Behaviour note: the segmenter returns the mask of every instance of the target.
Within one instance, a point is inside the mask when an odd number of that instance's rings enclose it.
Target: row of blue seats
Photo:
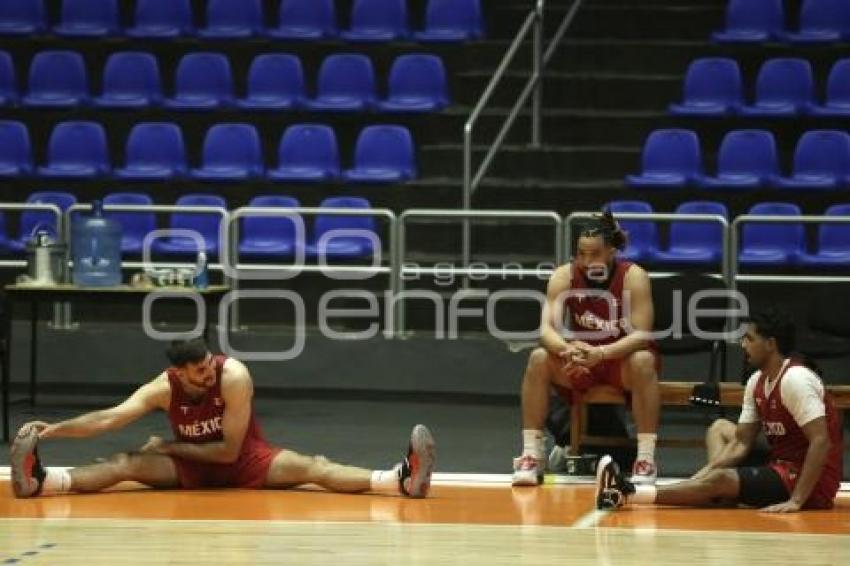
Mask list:
[[[845,0],[803,0],[799,14],[799,30],[795,31],[786,30],[785,21],[785,12],[782,0],[730,0],[727,6],[725,25],[723,30],[713,33],[712,38],[719,42],[742,43],[759,43],[769,41],[789,42],[802,44],[846,41],[850,41],[850,4]]]
[[[292,256],[303,251],[306,257],[315,257],[322,253],[326,258],[349,259],[371,256],[375,251],[375,244],[380,242],[377,223],[374,216],[347,216],[320,214],[313,217],[294,215],[290,217],[272,217],[250,216],[240,222],[238,248],[241,258],[270,258]],[[0,253],[22,254],[35,231],[44,230],[56,235],[56,217],[49,212],[37,211],[21,212],[17,237],[8,238],[5,217],[0,208]],[[142,253],[145,236],[158,228],[158,220],[154,212],[109,212],[105,214],[122,225],[122,254],[135,255]],[[208,257],[217,257],[220,245],[219,238],[221,215],[189,212],[176,212],[169,215],[167,226],[175,230],[192,230],[201,234]],[[196,242],[190,238],[170,236],[156,239],[151,247],[154,252],[172,256],[193,256],[199,251]],[[54,204],[64,212],[78,201],[73,194],[61,191],[44,191],[31,194],[25,202],[32,204]],[[194,193],[181,196],[176,201],[175,206],[195,206],[214,207],[227,210],[226,200],[218,195]],[[103,201],[105,205],[152,205],[153,201],[148,194],[135,192],[119,192],[106,195]],[[320,203],[319,208],[371,209],[369,201],[359,197],[328,197]],[[261,207],[294,208],[301,205],[296,199],[286,196],[269,195],[253,197],[248,206]],[[364,237],[349,233],[334,235],[333,231],[364,231]],[[303,222],[304,230],[296,229],[295,217]]]
[[[118,0],[62,0],[61,19],[49,29],[57,35],[68,37],[102,37],[124,35],[131,37],[160,39],[187,36],[216,39],[246,38],[260,36],[289,40],[312,40],[335,37],[350,41],[384,41],[407,39],[430,42],[455,42],[483,37],[483,26],[479,0],[429,0],[425,12],[425,28],[415,33],[410,29],[407,0],[353,0],[349,30],[342,31],[338,29],[334,0],[280,0],[277,27],[265,29],[262,0],[207,0],[204,27],[198,29],[194,27],[190,0],[136,0],[132,26],[122,31]],[[0,0],[0,34],[28,35],[48,31],[48,25],[43,0]]]
[[[755,102],[751,105],[746,105],[744,100],[742,75],[737,61],[727,58],[702,58],[694,61],[689,65],[684,82],[682,103],[670,105],[670,110],[673,115],[716,117],[736,114],[747,117],[791,117],[803,115],[834,117],[850,117],[850,59],[837,60],[831,68],[827,82],[824,104],[816,104],[815,87],[811,64],[807,60],[798,58],[778,58],[765,61],[759,70],[755,88]]]
[[[27,90],[19,97],[12,56],[0,50],[0,105],[20,104],[36,108],[67,108],[91,104],[103,108],[144,108],[161,105],[172,110],[208,110],[235,105],[240,108],[254,110],[289,110],[302,108],[314,111],[327,112],[377,110],[383,112],[425,112],[438,110],[449,104],[448,86],[444,64],[438,56],[426,54],[399,55],[392,64],[388,80],[387,98],[379,101],[373,64],[368,56],[360,54],[333,54],[326,57],[319,67],[315,98],[308,98],[303,67],[298,56],[280,53],[257,55],[249,67],[245,97],[236,100],[230,62],[224,54],[199,52],[184,55],[176,67],[173,97],[164,98],[157,59],[153,54],[142,52],[118,52],[109,56],[103,70],[101,95],[91,97],[88,76],[82,55],[74,51],[43,51],[34,56],[29,69]]]
[[[824,268],[850,268],[850,223],[824,223],[819,227],[816,252],[807,252],[805,227],[802,223],[789,221],[788,223],[743,223],[738,258],[739,264],[746,267],[778,267],[801,266]],[[619,222],[628,235],[629,244],[622,256],[627,259],[641,262],[680,265],[717,265],[722,257],[722,226],[717,222],[672,222],[670,228],[668,249],[661,249],[657,223],[651,221],[623,220]],[[753,205],[747,213],[752,215],[801,216],[801,210],[795,203],[767,202]],[[723,203],[708,201],[696,201],[681,204],[675,211],[680,214],[705,214],[718,215],[728,219],[728,211]],[[653,213],[652,205],[643,201],[615,201],[606,205],[614,214],[621,213]],[[837,204],[829,207],[825,212],[826,216],[850,216],[850,204]]]
[[[643,149],[641,174],[626,176],[626,185],[637,188],[678,188],[693,185],[703,188],[732,190],[751,189],[768,187],[796,190],[832,190],[850,186],[850,133],[837,130],[815,130],[807,132],[800,137],[795,150],[791,176],[781,176],[775,138],[772,133],[764,130],[737,130],[729,132],[723,138],[718,154],[716,176],[704,175],[700,142],[695,131],[680,129],[654,130],[648,137]]]
[[[390,125],[367,126],[360,133],[356,142],[352,169],[341,170],[339,152],[334,131],[328,126],[316,124],[301,124],[289,126],[282,135],[278,148],[278,165],[266,171],[260,135],[252,124],[224,123],[211,126],[204,137],[200,167],[190,169],[187,164],[186,151],[181,129],[176,124],[157,122],[135,124],[127,137],[124,166],[114,168],[110,162],[106,132],[98,122],[78,121],[61,122],[54,127],[48,143],[46,165],[34,167],[28,130],[22,122],[0,120],[0,178],[35,176],[45,178],[89,179],[113,175],[119,179],[151,181],[187,177],[204,181],[237,181],[265,176],[271,180],[285,182],[318,182],[339,179],[354,183],[387,183],[404,181],[416,176],[414,141],[408,129],[402,126]]]

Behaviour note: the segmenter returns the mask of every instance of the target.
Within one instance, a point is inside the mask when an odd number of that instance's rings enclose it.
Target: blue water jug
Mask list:
[[[102,201],[96,200],[92,204],[93,215],[89,217],[77,217],[72,226],[72,253],[74,265],[73,274],[73,281],[76,285],[101,287],[120,285],[122,280],[121,271],[121,250],[122,230],[119,222],[103,217]]]

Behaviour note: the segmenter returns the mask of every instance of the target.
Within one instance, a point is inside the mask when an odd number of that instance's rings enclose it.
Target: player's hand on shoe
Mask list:
[[[166,443],[160,436],[154,436],[149,437],[148,441],[142,447],[139,452],[146,453],[151,453],[155,454],[162,453]]]
[[[49,438],[52,427],[50,424],[42,421],[31,421],[22,425],[20,429],[18,434],[28,433],[30,429],[34,428],[38,433],[40,439]]]
[[[792,499],[790,499],[782,503],[771,505],[762,509],[761,512],[772,513],[791,513],[799,511],[801,508],[803,506]]]

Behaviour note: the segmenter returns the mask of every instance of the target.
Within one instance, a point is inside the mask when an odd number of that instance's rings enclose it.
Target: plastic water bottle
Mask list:
[[[205,252],[200,251],[197,256],[195,271],[194,286],[198,289],[202,290],[207,288],[209,284],[207,257]]]
[[[73,281],[76,285],[100,287],[120,285],[122,280],[121,269],[121,248],[122,230],[119,222],[104,217],[101,200],[96,200],[92,202],[93,216],[75,219],[72,229],[72,254],[74,263]]]

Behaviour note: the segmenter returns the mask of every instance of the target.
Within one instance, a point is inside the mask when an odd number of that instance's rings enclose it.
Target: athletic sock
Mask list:
[[[55,495],[67,493],[71,491],[71,478],[69,472],[63,468],[45,467],[46,474],[41,491],[41,495]]]
[[[645,460],[654,463],[655,459],[654,455],[657,438],[657,434],[653,433],[638,433],[637,436],[638,445],[637,450],[637,460]]]
[[[390,470],[376,470],[372,472],[370,480],[370,491],[377,493],[390,494],[398,494],[400,491],[399,477],[400,465],[399,465]]]
[[[523,439],[523,449],[522,456],[530,455],[539,460],[543,460],[544,457],[543,434],[542,430],[526,429],[522,431]]]
[[[635,485],[635,492],[627,497],[628,503],[635,504],[654,504],[657,496],[657,488],[653,485]]]

